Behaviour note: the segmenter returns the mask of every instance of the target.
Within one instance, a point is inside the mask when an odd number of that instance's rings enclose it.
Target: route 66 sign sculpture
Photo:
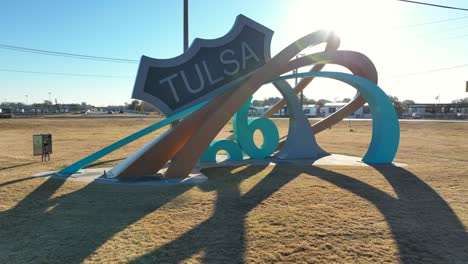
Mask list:
[[[373,164],[387,164],[392,162],[396,154],[399,142],[399,126],[397,116],[388,97],[377,85],[377,71],[369,58],[359,52],[339,50],[339,38],[332,32],[324,30],[317,31],[300,38],[271,58],[270,47],[273,31],[240,14],[232,29],[223,37],[212,40],[196,39],[188,50],[180,56],[169,59],[155,59],[143,56],[140,63],[132,97],[147,101],[158,107],[168,117],[163,120],[106,147],[78,161],[62,170],[57,174],[72,174],[90,163],[131,142],[177,120],[181,120],[176,126],[149,142],[142,148],[120,163],[107,173],[108,177],[126,177],[154,175],[167,165],[166,178],[186,177],[198,162],[216,162],[216,153],[221,150],[227,152],[230,160],[277,158],[275,159],[315,159],[329,154],[320,148],[315,139],[315,134],[337,123],[357,110],[367,102],[372,113],[373,129],[371,143],[362,161]],[[347,83],[357,90],[356,96],[345,106],[326,118],[311,126],[301,108],[297,96],[315,77],[330,78]],[[265,83],[271,83],[282,93],[283,99],[274,105],[259,118],[249,120],[248,111],[252,95]],[[285,138],[279,138],[278,127],[268,118],[285,105],[288,107],[290,122],[288,134]],[[231,118],[233,118],[234,134],[229,138],[213,141],[216,135]],[[325,51],[294,59],[303,49],[326,42]],[[320,72],[325,64],[337,64],[349,69],[353,74],[337,72]],[[259,147],[254,144],[253,135],[257,129],[263,133],[264,143]],[[283,75],[293,70],[308,65],[313,65],[309,72]],[[293,89],[286,80],[301,77],[301,82]]]

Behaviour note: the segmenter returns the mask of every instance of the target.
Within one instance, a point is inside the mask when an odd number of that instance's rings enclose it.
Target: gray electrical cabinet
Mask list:
[[[33,154],[34,156],[39,155],[52,154],[52,135],[50,134],[42,134],[38,135],[33,135]]]

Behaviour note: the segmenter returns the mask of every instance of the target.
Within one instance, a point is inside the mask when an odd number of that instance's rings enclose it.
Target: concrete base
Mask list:
[[[158,175],[152,176],[133,177],[129,179],[106,178],[104,174],[112,168],[94,168],[92,169],[83,169],[78,172],[71,175],[58,174],[54,171],[43,172],[32,175],[38,177],[48,177],[66,180],[72,180],[90,183],[91,182],[97,183],[114,184],[134,185],[157,186],[164,186],[184,184],[192,184],[194,185],[204,183],[208,178],[197,169],[193,171],[189,176],[185,178],[165,179]]]
[[[330,155],[324,156],[317,159],[298,159],[290,160],[277,158],[273,157],[267,158],[263,160],[259,160],[245,159],[241,161],[226,161],[227,156],[223,155],[217,155],[217,163],[206,163],[200,164],[201,168],[219,167],[228,166],[256,165],[266,165],[287,164],[303,166],[307,165],[320,166],[324,165],[327,166],[365,166],[369,167],[372,166],[363,162],[361,157],[350,156],[338,154],[332,154]],[[402,167],[407,165],[406,164],[400,163],[392,163],[393,167],[394,166]]]
[[[199,184],[204,182],[209,178],[200,171],[203,169],[217,167],[253,165],[263,165],[272,166],[284,164],[303,166],[320,166],[324,165],[333,166],[358,166],[365,167],[369,165],[361,161],[361,158],[352,156],[333,154],[317,159],[304,159],[286,160],[272,157],[261,160],[245,159],[241,161],[225,161],[227,156],[218,154],[216,163],[203,163],[199,164],[192,171],[188,177],[182,178],[166,179],[162,177],[167,169],[167,164],[156,176],[146,176],[132,177],[128,179],[106,178],[106,174],[111,168],[103,168],[83,169],[78,172],[71,175],[64,175],[58,174],[54,171],[43,172],[34,174],[35,177],[49,177],[67,180],[74,180],[88,183],[92,182],[114,184],[137,185],[163,186],[183,184]],[[400,163],[393,163],[394,166],[402,167],[407,165]]]

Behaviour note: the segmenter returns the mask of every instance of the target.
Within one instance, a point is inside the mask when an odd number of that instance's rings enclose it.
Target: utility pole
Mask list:
[[[52,104],[51,99],[51,92],[48,92],[49,98],[49,100],[48,100],[50,104]]]
[[[303,89],[300,94],[300,103],[302,109],[303,107]],[[298,83],[298,79],[296,76],[295,81],[295,87],[296,87]],[[298,69],[295,69],[294,72],[296,74],[298,73]]]
[[[189,36],[188,33],[189,29],[188,24],[188,0],[183,0],[183,52],[185,52],[188,48],[189,44],[188,43]],[[171,123],[171,127],[175,127],[179,122],[180,121],[173,121],[175,122]]]
[[[300,104],[303,111],[304,98],[303,94],[303,90],[301,90],[300,97]],[[305,54],[298,54],[297,56],[296,54],[296,59],[298,59],[300,57],[305,56]],[[295,87],[296,87],[298,83],[298,79],[296,76],[295,78]],[[297,74],[298,73],[298,69],[297,68],[294,70],[294,74]]]
[[[188,30],[189,32],[188,23],[188,0],[184,0],[184,12],[183,17],[184,15],[183,21],[184,19],[183,26],[183,31],[184,41],[183,45],[184,49],[184,53],[188,48]]]

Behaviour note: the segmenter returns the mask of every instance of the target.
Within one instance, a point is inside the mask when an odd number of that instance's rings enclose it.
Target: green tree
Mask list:
[[[158,108],[151,104],[145,101],[144,101],[140,104],[142,108],[140,111],[153,112],[158,112],[159,110]]]
[[[130,110],[134,110],[138,111],[140,105],[140,101],[138,100],[134,100],[128,105],[128,109]]]
[[[251,104],[251,105],[255,107],[259,107],[263,106],[263,100],[253,100]]]
[[[388,95],[389,98],[393,105],[398,116],[399,117],[401,117],[404,112],[404,108],[402,103],[399,101],[398,97],[390,95]]]
[[[468,97],[465,97],[467,98],[453,100],[452,103],[460,104],[464,103],[468,103]]]
[[[281,100],[281,98],[277,97],[269,97],[268,99],[264,100],[264,106],[268,106],[266,105],[270,106]]]
[[[405,105],[415,104],[416,103],[412,100],[405,100],[401,103]]]
[[[144,112],[145,111],[144,104],[143,102],[140,102],[140,104],[136,106],[136,110],[140,112]]]
[[[403,110],[404,113],[408,114],[409,112],[409,105],[415,104],[416,103],[412,100],[405,100],[400,104],[402,104]]]
[[[318,105],[320,106],[318,107],[323,107],[326,103],[330,103],[332,101],[325,99],[320,99],[315,103]]]
[[[315,100],[310,98],[310,99],[305,95],[303,95],[303,101],[304,105],[315,104],[316,104],[316,101]],[[300,99],[300,95],[298,95],[299,97]]]
[[[0,106],[5,107],[22,108],[24,108],[26,105],[20,102],[2,102],[0,105]]]

